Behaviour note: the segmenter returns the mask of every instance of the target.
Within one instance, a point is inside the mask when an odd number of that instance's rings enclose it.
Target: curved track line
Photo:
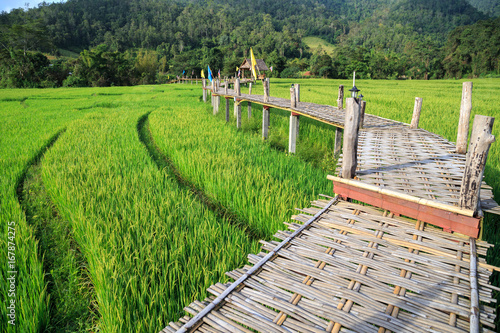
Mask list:
[[[137,130],[140,141],[146,148],[150,156],[160,170],[166,169],[168,174],[175,178],[179,186],[190,191],[198,200],[213,212],[215,213],[218,218],[226,220],[231,224],[243,229],[247,235],[251,240],[256,241],[267,237],[260,231],[254,228],[251,228],[248,224],[229,209],[207,195],[198,187],[193,183],[184,178],[183,176],[173,163],[160,149],[155,143],[149,128],[149,117],[150,111],[139,118],[137,125]]]
[[[97,310],[95,306],[92,283],[86,269],[87,265],[84,255],[80,252],[78,243],[73,239],[71,225],[63,220],[49,196],[41,178],[42,163],[44,155],[67,129],[62,129],[52,136],[48,141],[26,165],[16,185],[17,198],[21,207],[25,214],[27,223],[34,228],[34,234],[38,242],[38,250],[42,261],[49,304],[49,319],[47,325],[44,329],[51,331],[90,329],[94,325],[94,321],[97,316]]]

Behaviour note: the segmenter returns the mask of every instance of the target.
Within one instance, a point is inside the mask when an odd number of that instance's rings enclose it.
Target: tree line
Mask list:
[[[500,21],[478,11],[464,0],[379,0],[293,0],[285,2],[266,0],[247,1],[207,0],[69,0],[64,3],[49,4],[43,3],[36,9],[17,9],[0,15],[0,87],[95,86],[123,85],[166,82],[171,77],[185,73],[198,75],[208,63],[214,71],[231,76],[252,48],[258,58],[262,58],[274,69],[270,76],[295,77],[306,71],[325,78],[347,78],[355,69],[361,78],[381,79],[386,78],[432,79],[471,76],[500,75],[499,39]],[[334,52],[329,54],[322,49],[312,50],[302,41],[304,36],[318,36],[334,44]],[[61,57],[72,50],[77,57]],[[477,0],[484,7],[488,3]]]

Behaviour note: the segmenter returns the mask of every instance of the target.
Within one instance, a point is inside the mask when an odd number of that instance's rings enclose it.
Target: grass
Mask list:
[[[17,307],[17,331],[30,332],[49,330],[68,331],[137,332],[155,332],[184,315],[183,306],[207,296],[206,288],[217,281],[227,281],[223,273],[245,264],[247,254],[258,251],[258,239],[271,237],[293,213],[294,207],[304,207],[321,193],[331,194],[331,185],[325,177],[334,170],[333,144],[334,132],[332,127],[301,117],[297,155],[287,155],[289,113],[271,109],[270,139],[263,142],[260,136],[261,107],[254,105],[251,119],[247,119],[245,103],[242,129],[236,130],[234,116],[228,124],[224,119],[224,101],[218,115],[214,117],[210,105],[201,102],[201,86],[192,85],[26,90],[0,90],[0,114],[3,118],[0,151],[0,220],[16,222]],[[424,98],[420,126],[455,141],[462,81],[371,81],[359,80],[357,84],[368,102],[366,112],[409,123],[415,96]],[[288,98],[290,83],[301,83],[301,100],[336,106],[338,84],[350,87],[348,80],[273,80],[270,95]],[[497,116],[500,102],[500,79],[474,80],[473,113]],[[500,186],[499,167],[500,150],[495,142],[491,148],[485,175],[498,199]],[[488,262],[499,265],[500,234],[496,217],[486,216],[484,238],[498,245],[488,253]],[[0,265],[7,266],[7,225],[3,224],[0,242]],[[4,305],[7,301],[6,271],[2,271],[0,297]],[[0,331],[14,332],[14,328],[0,320]],[[263,87],[255,85],[252,93],[260,93]],[[17,190],[20,185],[24,191],[19,201]],[[492,133],[498,137],[499,129],[495,125]],[[1,307],[0,315],[6,316],[6,307]],[[58,132],[66,128],[51,147]],[[492,283],[500,284],[496,274]],[[65,296],[60,290],[70,290]]]
[[[147,103],[131,102],[128,109],[114,112],[102,111],[73,123],[68,128],[67,133],[49,152],[44,163],[44,181],[54,201],[63,215],[72,223],[76,240],[86,257],[98,302],[100,315],[99,329],[105,332],[155,331],[181,315],[183,306],[196,298],[203,298],[209,285],[218,280],[225,281],[224,272],[242,265],[248,252],[256,251],[256,242],[252,242],[243,231],[220,219],[209,209],[197,201],[189,191],[184,190],[164,171],[157,167],[138,138],[137,123],[143,113],[137,109],[148,109]]]
[[[335,46],[319,37],[309,36],[307,37],[303,37],[302,40],[314,53],[320,46],[327,54],[332,55],[333,55],[335,50]]]

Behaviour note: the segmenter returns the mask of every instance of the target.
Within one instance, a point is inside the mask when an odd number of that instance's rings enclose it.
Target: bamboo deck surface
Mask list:
[[[460,190],[465,164],[465,155],[457,154],[455,144],[448,141],[438,135],[422,129],[410,129],[408,124],[372,115],[366,114],[364,118],[364,125],[359,135],[358,148],[358,165],[356,173],[356,178],[364,182],[421,198],[434,200],[448,205],[457,206],[459,200]],[[238,99],[290,111],[338,127],[343,128],[345,117],[345,111],[333,106],[302,102],[298,102],[296,108],[291,108],[289,99],[270,97],[268,102],[264,102],[264,97],[260,95],[241,94]],[[490,186],[483,182],[480,194],[482,210],[491,213],[500,214],[500,207],[493,197],[493,193]],[[234,98],[235,94],[233,90],[229,89],[226,95],[223,87],[216,92],[222,96]],[[337,165],[341,166],[341,157]]]
[[[260,267],[229,293],[190,331],[205,332],[441,332],[469,332],[469,317],[471,309],[470,258],[469,238],[464,238],[370,207],[335,199],[330,201],[318,200],[312,203],[313,207],[302,209],[300,214],[293,217],[296,222],[288,224],[288,230],[279,232],[274,236],[280,241],[262,242],[262,252],[248,257],[251,264]],[[483,332],[493,332],[495,318],[492,294],[493,287],[487,283],[492,272],[483,258],[490,245],[482,241],[477,241],[478,267],[477,275],[480,304],[480,321]],[[207,289],[212,296],[202,301],[195,301],[184,309],[193,316],[197,315],[228,288],[229,284],[218,283]],[[181,327],[192,318],[186,315],[177,323],[172,322],[160,332],[186,331]],[[246,266],[226,274],[234,279],[239,279],[253,268]],[[271,255],[268,261],[262,260],[270,251]]]
[[[288,110],[319,121],[341,128],[343,128],[345,115],[344,111],[333,106],[316,104],[305,102],[298,102],[295,108],[291,108],[290,101],[289,99],[274,97],[270,96],[268,102],[264,102],[264,95],[257,95],[241,94],[240,96],[236,96],[234,90],[229,89],[226,95],[223,88],[219,88],[216,93],[218,95],[232,98],[236,97],[242,101],[246,101],[271,107],[281,109]],[[407,126],[403,123],[373,115],[367,114],[366,113],[364,122],[365,124],[365,128],[385,128]]]
[[[411,129],[407,127],[401,127],[396,130],[370,130],[360,131],[358,139],[358,165],[355,178],[363,182],[421,198],[428,199],[454,206],[458,206],[461,185],[465,167],[466,156],[462,154],[457,154],[455,145],[435,134],[421,129]],[[492,188],[483,181],[480,193],[482,210],[498,214],[499,210],[498,205],[493,199]],[[341,165],[342,156],[340,156],[339,165]]]

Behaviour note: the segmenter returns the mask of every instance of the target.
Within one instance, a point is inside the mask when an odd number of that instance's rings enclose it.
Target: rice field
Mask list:
[[[206,297],[206,288],[217,281],[226,281],[225,272],[244,265],[247,253],[257,253],[260,239],[268,239],[289,220],[296,207],[304,207],[321,193],[331,195],[331,185],[325,178],[335,167],[333,127],[301,118],[297,155],[287,155],[288,113],[271,109],[270,138],[264,143],[260,136],[261,108],[254,105],[251,118],[244,117],[242,129],[236,130],[233,118],[227,125],[222,112],[213,117],[210,104],[201,102],[201,85],[182,84],[160,86],[27,90],[0,90],[0,114],[3,118],[0,151],[0,218],[3,227],[0,238],[1,304],[9,304],[15,293],[15,328],[5,320],[0,321],[0,332],[58,331],[63,332],[156,332],[184,314],[183,307],[194,300]],[[367,102],[367,112],[405,122],[410,122],[415,96],[424,98],[420,126],[455,142],[462,86],[460,81],[361,81],[356,82]],[[271,95],[288,98],[290,83],[301,83],[301,101],[336,105],[338,84],[351,88],[348,81],[311,79],[307,80],[271,80]],[[500,115],[500,79],[473,80],[473,114]],[[500,194],[500,148],[496,142],[490,150],[485,176],[498,198]],[[491,242],[500,243],[496,217],[487,216],[484,237]],[[2,305],[0,315],[6,319],[11,310]],[[14,252],[8,235],[15,227]],[[14,292],[8,279],[13,273],[15,277]],[[261,94],[262,86],[255,85],[252,93]],[[494,125],[493,134],[499,138],[500,128]],[[13,263],[16,274],[4,269]],[[489,258],[495,263],[497,248]]]

